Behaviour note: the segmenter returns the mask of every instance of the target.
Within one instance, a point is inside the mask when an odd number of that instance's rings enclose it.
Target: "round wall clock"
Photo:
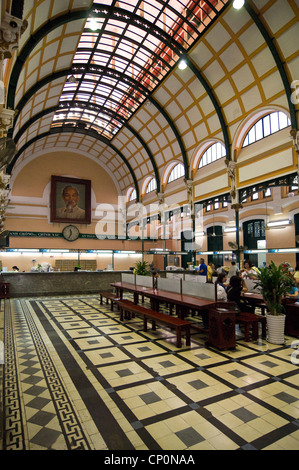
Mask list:
[[[62,234],[65,240],[69,241],[73,241],[77,240],[80,234],[79,230],[76,226],[72,225],[69,225],[63,228]]]

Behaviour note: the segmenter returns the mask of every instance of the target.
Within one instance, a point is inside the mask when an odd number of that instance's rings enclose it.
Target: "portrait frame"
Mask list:
[[[58,176],[52,175],[51,178],[50,211],[50,221],[57,223],[64,223],[89,224],[91,223],[91,181],[89,180],[67,177]],[[70,213],[62,209],[67,207],[63,197],[63,189],[69,186],[76,189],[78,193],[78,209],[74,210],[74,215],[71,210]]]

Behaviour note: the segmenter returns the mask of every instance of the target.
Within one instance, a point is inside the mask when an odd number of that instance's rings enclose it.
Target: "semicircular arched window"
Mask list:
[[[216,142],[209,146],[203,154],[199,162],[198,168],[201,168],[217,160],[226,156],[226,151],[225,147],[222,143],[218,142]]]
[[[170,173],[167,182],[169,183],[181,177],[185,176],[185,172],[184,165],[180,163],[176,164]]]
[[[291,125],[290,120],[286,114],[280,111],[275,111],[264,116],[255,123],[248,132],[245,137],[242,147],[248,146],[249,145],[268,136],[277,132]]]
[[[157,189],[157,183],[155,178],[152,178],[149,182],[146,188],[146,194],[151,192]]]

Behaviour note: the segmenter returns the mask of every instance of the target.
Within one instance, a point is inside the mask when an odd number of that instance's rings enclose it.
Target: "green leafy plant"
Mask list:
[[[138,261],[137,263],[136,261],[134,272],[135,274],[142,275],[146,276],[152,274],[150,273],[149,264],[145,261]]]
[[[291,277],[282,265],[276,266],[272,260],[270,265],[260,269],[260,273],[257,273],[257,277],[254,288],[261,288],[262,295],[265,302],[271,315],[282,315],[284,312],[284,308],[282,304],[282,300],[290,290],[293,283]]]

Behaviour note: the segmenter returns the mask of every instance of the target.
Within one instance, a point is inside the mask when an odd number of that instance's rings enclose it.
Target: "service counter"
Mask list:
[[[117,282],[121,280],[122,271],[107,271],[99,272],[80,271],[76,272],[53,272],[49,273],[31,272],[22,273],[2,272],[0,276],[0,282],[10,283],[10,298],[21,297],[63,295],[98,294],[100,290],[111,290],[111,283]]]

